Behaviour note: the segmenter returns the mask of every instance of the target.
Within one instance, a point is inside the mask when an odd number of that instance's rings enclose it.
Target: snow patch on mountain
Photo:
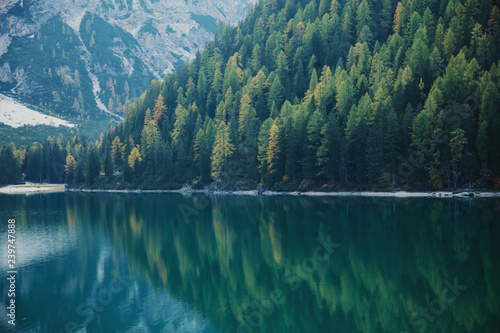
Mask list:
[[[62,126],[73,128],[75,125],[67,121],[38,112],[29,108],[10,97],[0,94],[0,122],[14,128],[18,128],[27,125],[33,126],[38,125],[45,125],[57,127]]]

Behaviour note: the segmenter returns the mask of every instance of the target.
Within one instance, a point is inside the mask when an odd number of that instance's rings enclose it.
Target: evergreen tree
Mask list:
[[[367,175],[368,181],[372,183],[376,183],[377,182],[384,164],[384,133],[382,120],[382,116],[378,115],[375,121],[369,129],[366,147]]]
[[[112,142],[111,147],[111,155],[113,163],[115,169],[122,165],[122,153],[121,151],[122,147],[120,139],[117,135],[115,137]]]
[[[76,162],[73,156],[69,153],[66,159],[65,171],[66,173],[66,183],[73,185],[75,180]]]
[[[101,163],[98,148],[96,144],[91,142],[87,148],[85,162],[85,181],[87,185],[92,185],[95,181],[99,175],[101,168]]]
[[[105,149],[104,158],[103,165],[104,163],[104,172],[105,176],[110,180],[113,174],[113,163],[109,146],[106,145]]]
[[[339,167],[340,145],[340,139],[341,133],[336,118],[333,114],[330,114],[327,121],[323,126],[321,130],[321,145],[316,152],[319,170],[318,176],[331,181],[335,181],[337,177],[337,171]]]
[[[285,89],[281,81],[280,76],[276,75],[271,86],[271,87],[268,98],[268,110],[270,111],[272,108],[272,104],[275,103],[275,105],[278,110],[281,109],[282,105],[285,100]]]
[[[163,177],[166,181],[170,182],[172,177],[173,163],[173,156],[171,147],[169,143],[170,142],[165,142],[164,146],[163,157],[162,173]]]
[[[240,140],[244,142],[244,147],[251,150],[256,148],[256,135],[258,128],[258,123],[257,114],[255,108],[251,105],[251,101],[249,95],[245,94],[242,98],[240,103],[239,124],[238,131]]]
[[[284,127],[284,133],[286,144],[286,158],[285,165],[286,174],[292,178],[292,181],[295,181],[298,176],[300,171],[299,158],[299,145],[293,124],[293,120],[291,116],[286,117]]]
[[[279,137],[279,132],[280,130],[275,121],[271,127],[269,136],[269,140],[267,152],[267,170],[270,175],[276,175],[278,169],[279,155],[281,151]]]
[[[156,125],[157,125],[162,122],[163,118],[165,117],[166,109],[164,102],[163,96],[160,94],[157,99],[153,110],[152,117],[155,124]]]
[[[142,158],[140,153],[137,147],[133,147],[128,158],[128,164],[132,171],[135,172],[138,168],[138,163],[142,161]]]
[[[390,108],[387,114],[386,129],[384,140],[385,148],[384,155],[386,159],[387,170],[391,175],[391,182],[394,183],[395,181],[395,176],[397,169],[396,161],[398,157],[398,143],[401,138],[397,135],[400,133],[399,128],[397,116],[393,108]]]
[[[231,141],[231,136],[229,126],[225,122],[221,122],[217,127],[217,130],[215,140],[211,157],[211,175],[214,180],[219,180],[223,175],[226,179],[228,176],[227,170],[228,158],[233,154],[234,150],[234,146]]]
[[[318,172],[317,152],[321,144],[321,132],[323,125],[325,121],[323,114],[317,109],[312,115],[307,125],[305,146],[304,153],[304,157],[302,161],[302,169],[305,176],[310,177],[314,177]]]
[[[258,136],[258,153],[259,169],[262,179],[266,178],[267,172],[267,153],[269,145],[270,130],[273,124],[273,120],[271,118],[267,118],[262,124],[259,131]]]
[[[196,135],[194,142],[194,163],[198,166],[199,170],[199,175],[202,182],[206,182],[208,180],[209,176],[210,167],[209,163],[208,144],[204,129],[200,128]]]

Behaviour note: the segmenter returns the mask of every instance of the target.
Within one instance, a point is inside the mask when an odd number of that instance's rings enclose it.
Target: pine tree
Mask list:
[[[439,165],[441,164],[440,159],[440,151],[438,150],[433,156],[434,159],[429,170],[429,183],[434,189],[438,190],[442,188],[443,186],[441,175],[439,171]]]
[[[488,21],[488,27],[489,37],[492,45],[494,45],[498,46],[500,42],[500,9],[496,6],[495,5],[492,9],[489,20]]]
[[[190,158],[187,145],[184,137],[180,137],[176,143],[173,147],[174,157],[174,161],[175,165],[174,169],[175,181],[182,182],[188,177],[187,168],[190,162]]]
[[[370,24],[371,14],[370,7],[367,1],[363,0],[358,7],[357,12],[356,18],[358,35],[360,34],[364,26],[368,26]]]
[[[398,2],[394,17],[394,24],[393,28],[394,32],[400,35],[402,34],[403,20],[403,14],[404,8],[401,2]]]
[[[160,124],[165,116],[166,110],[166,108],[164,104],[164,100],[162,95],[160,94],[156,100],[156,102],[153,111],[153,120],[155,125],[156,125]]]
[[[400,134],[398,121],[397,116],[392,106],[387,114],[386,126],[386,130],[384,139],[385,149],[384,155],[386,159],[386,165],[388,170],[391,174],[393,184],[395,180],[395,174],[397,170],[396,160],[398,156],[398,142],[400,143],[402,139],[398,136],[399,132]]]
[[[74,75],[74,79],[73,84],[75,88],[79,89],[81,84],[80,79],[80,75],[78,69],[75,69]]]
[[[474,27],[472,31],[471,32],[471,54],[477,56],[477,51],[479,44],[480,39],[484,36],[483,28],[481,24],[476,22]]]
[[[83,114],[85,114],[84,102],[82,92],[81,94],[81,90],[79,90],[78,93],[78,98],[77,96],[79,103],[80,113]]]
[[[384,135],[382,119],[381,115],[378,115],[375,121],[372,125],[368,131],[367,146],[365,154],[367,163],[367,177],[369,182],[376,183],[381,173],[384,163]]]
[[[255,144],[255,139],[258,128],[258,123],[257,114],[255,108],[251,104],[251,100],[248,94],[244,94],[242,98],[240,103],[239,124],[238,130],[239,134],[239,138],[244,142],[246,148],[254,148]]]
[[[87,185],[92,185],[99,175],[101,167],[100,157],[96,143],[91,142],[87,148],[85,163],[85,180]]]
[[[128,81],[125,81],[124,88],[124,93],[126,96],[128,98],[130,94],[130,90],[129,86]]]
[[[319,169],[318,176],[324,179],[327,179],[331,181],[335,181],[339,166],[340,144],[340,137],[341,135],[337,120],[334,114],[330,114],[328,117],[328,121],[324,124],[321,130],[321,145],[318,149],[316,155]]]
[[[262,124],[259,131],[258,138],[258,153],[259,169],[262,179],[266,178],[267,172],[267,152],[269,145],[270,130],[273,124],[273,120],[271,118],[267,118]]]
[[[304,155],[302,161],[302,168],[304,175],[311,178],[315,176],[318,172],[317,152],[321,144],[321,132],[323,125],[325,121],[323,114],[319,110],[315,110],[312,115],[307,125],[306,134],[306,138],[304,150]]]
[[[73,104],[72,108],[75,113],[79,114],[80,112],[81,111],[79,102],[77,98],[75,98]]]
[[[122,147],[120,139],[117,135],[112,142],[111,147],[111,155],[114,167],[115,168],[116,168],[122,164],[122,159],[121,155],[122,153],[121,151]]]
[[[71,185],[74,183],[75,177],[76,162],[73,156],[69,153],[66,158],[65,173],[66,171],[66,183],[70,184]]]
[[[77,184],[83,184],[85,180],[85,168],[86,160],[85,147],[84,149],[82,145],[75,145],[75,150],[76,156],[75,161],[76,159],[76,165],[74,183]]]
[[[412,71],[413,75],[419,79],[422,78],[425,80],[427,79],[429,67],[429,57],[430,53],[428,48],[424,40],[417,36],[409,52],[408,59],[408,64]]]
[[[196,86],[192,77],[190,77],[188,81],[186,93],[186,102],[189,106],[190,105],[194,102],[195,102],[196,94],[197,91]]]
[[[321,0],[319,1],[318,12],[318,17],[321,18],[327,13],[329,12],[330,6],[330,0]]]
[[[348,77],[346,80],[342,80],[337,87],[337,92],[336,101],[337,99],[336,107],[340,115],[344,116],[348,114],[353,102],[354,92],[354,88],[351,80]]]
[[[172,140],[176,145],[180,138],[184,138],[187,134],[187,129],[188,117],[189,111],[184,107],[180,104],[178,104],[175,110],[175,120],[174,127],[171,134]]]
[[[151,125],[153,121],[152,118],[151,110],[148,108],[145,115],[143,129],[142,127],[141,138],[142,154],[146,160],[147,161],[148,161],[150,156],[152,156],[151,153],[150,148]]]
[[[173,163],[173,156],[171,147],[169,143],[170,142],[165,142],[164,146],[163,157],[162,174],[164,179],[170,182],[172,177]]]
[[[257,43],[254,47],[252,51],[252,56],[250,64],[251,67],[254,72],[258,72],[261,68],[262,67],[261,62],[261,48],[259,44]]]
[[[463,130],[459,128],[452,132],[451,135],[452,138],[450,140],[449,145],[451,156],[451,163],[452,171],[454,182],[454,187],[457,188],[460,173],[459,172],[459,165],[462,158],[464,149],[468,142],[466,138]]]
[[[153,156],[153,160],[152,169],[153,174],[158,176],[162,175],[163,171],[163,160],[165,156],[165,146],[163,141],[162,141],[160,132],[158,126],[152,124],[152,128],[150,140],[151,152]]]
[[[128,164],[132,171],[136,171],[137,169],[138,162],[141,162],[142,160],[142,159],[141,155],[137,147],[133,147],[128,158]]]
[[[316,87],[318,83],[318,78],[317,74],[316,69],[313,68],[309,83],[309,93],[313,93],[314,92]]]
[[[271,86],[271,87],[268,98],[268,110],[270,111],[272,107],[272,103],[275,102],[277,110],[281,109],[283,102],[284,104],[285,98],[285,89],[281,81],[280,76],[276,75]]]
[[[299,171],[300,167],[298,159],[299,149],[295,132],[293,125],[293,120],[291,116],[287,116],[284,121],[284,127],[285,153],[286,158],[285,161],[285,171],[286,175],[292,178],[294,182],[299,175]]]
[[[441,54],[441,53],[438,48],[439,47],[435,47],[432,52],[430,56],[430,71],[434,79],[435,79],[443,74],[444,70],[443,61]]]
[[[445,57],[450,58],[454,55],[458,44],[457,37],[456,35],[451,28],[449,28],[445,36],[443,43],[443,48]]]
[[[124,142],[121,147],[122,156],[122,163],[123,177],[126,182],[128,182],[132,181],[133,175],[133,171],[129,164],[129,157],[132,150],[135,146],[134,140],[130,135],[129,138],[125,141]],[[134,162],[135,164],[135,159]]]
[[[198,75],[197,88],[198,101],[199,101],[198,105],[202,108],[202,114],[204,114],[207,98],[208,83],[207,80],[205,67],[202,66],[199,71]]]
[[[217,130],[213,149],[211,157],[211,175],[214,180],[218,180],[223,176],[227,179],[227,168],[228,160],[232,155],[234,150],[234,146],[231,141],[231,135],[229,127],[225,122],[221,122],[217,127]]]
[[[106,144],[104,155],[104,172],[105,176],[109,179],[113,176],[113,164],[110,149],[111,148],[107,145]]]
[[[114,104],[113,100],[110,96],[108,104],[108,110],[111,112],[113,112],[113,108]]]
[[[272,175],[276,174],[277,168],[278,170],[278,165],[279,155],[281,151],[279,138],[280,132],[279,128],[275,122],[272,126],[270,130],[269,141],[267,152],[267,168],[268,172]]]
[[[194,142],[193,150],[194,154],[194,161],[195,165],[199,167],[199,174],[202,182],[206,182],[208,179],[210,169],[209,160],[209,154],[207,138],[203,129],[204,128],[200,128],[195,137]]]

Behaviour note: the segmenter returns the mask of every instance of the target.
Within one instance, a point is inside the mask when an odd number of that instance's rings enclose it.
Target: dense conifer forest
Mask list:
[[[80,138],[49,138],[44,144],[36,143],[18,150],[13,144],[3,146],[0,153],[1,183],[14,183],[22,180],[55,182],[64,180],[71,186],[126,188],[165,188],[217,186],[236,188],[255,188],[259,185],[280,190],[293,190],[354,188],[359,189],[431,189],[458,188],[472,184],[484,187],[500,187],[500,49],[500,9],[490,0],[312,0],[265,0],[252,7],[246,19],[235,27],[221,25],[214,40],[195,59],[161,81],[154,81],[142,96],[124,106],[126,117],[123,123],[103,134],[97,142],[86,142]]]

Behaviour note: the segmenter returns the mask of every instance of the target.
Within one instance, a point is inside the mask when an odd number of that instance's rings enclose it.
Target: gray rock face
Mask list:
[[[12,82],[13,79],[9,63],[7,62],[5,62],[1,68],[0,66],[0,81],[3,82]]]
[[[45,111],[61,115],[69,115],[85,118],[102,112],[122,118],[126,101],[131,97],[137,97],[147,88],[152,79],[159,79],[172,72],[184,61],[188,61],[213,38],[218,22],[234,24],[245,17],[251,3],[258,0],[0,0],[0,92],[39,107]],[[81,78],[78,84],[74,79],[76,70]]]
[[[49,0],[0,0],[0,56],[6,52],[13,37],[29,36],[37,33],[44,24],[56,15],[60,15],[63,21],[67,24],[78,34],[80,29],[80,24],[86,12],[94,13],[109,23],[119,26],[132,35],[138,43],[139,47],[132,48],[132,53],[141,59],[158,78],[174,71],[174,63],[180,59],[185,61],[193,58],[197,50],[203,47],[213,36],[213,30],[217,20],[233,24],[244,18],[251,3],[257,0]],[[123,55],[126,45],[119,49],[113,50],[117,56]],[[127,60],[122,59],[129,71],[132,65],[126,64]]]

